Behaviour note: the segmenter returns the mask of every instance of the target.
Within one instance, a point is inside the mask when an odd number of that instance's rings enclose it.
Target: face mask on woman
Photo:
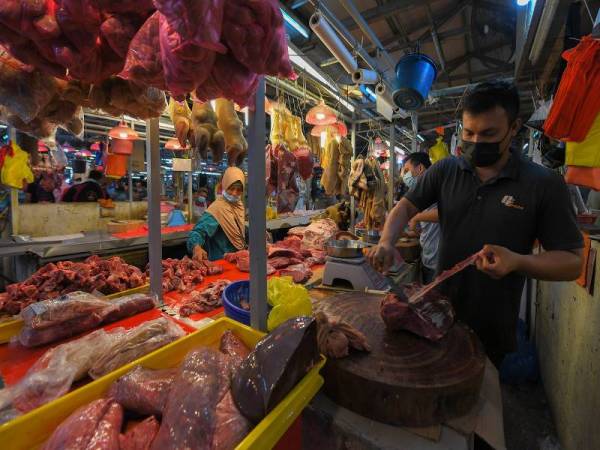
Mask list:
[[[241,200],[241,196],[232,195],[224,191],[222,195],[223,195],[224,199],[230,203],[236,203],[240,201]]]

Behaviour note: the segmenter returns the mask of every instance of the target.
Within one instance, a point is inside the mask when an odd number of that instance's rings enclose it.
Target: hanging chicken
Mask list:
[[[221,161],[225,150],[225,139],[223,131],[219,130],[217,124],[217,117],[209,102],[203,103],[194,102],[192,110],[190,140],[195,151],[198,152],[203,159],[207,158],[209,149],[211,150],[213,162],[217,163]]]
[[[217,122],[219,129],[224,133],[225,149],[227,153],[229,166],[239,166],[243,162],[248,150],[248,144],[243,134],[243,123],[238,117],[232,101],[220,98],[216,100],[216,110]]]
[[[175,129],[175,134],[182,148],[186,148],[191,125],[191,111],[187,102],[187,101],[178,102],[171,97],[169,101],[168,112]]]

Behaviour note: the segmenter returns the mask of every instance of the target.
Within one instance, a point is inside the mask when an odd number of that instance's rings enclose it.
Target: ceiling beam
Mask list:
[[[420,2],[416,5],[414,0],[391,0],[383,4],[366,10],[361,13],[367,23],[371,23],[384,18],[388,15],[408,10],[412,8],[417,7],[426,2],[429,3],[434,0],[425,0],[424,2]],[[343,19],[342,23],[351,31],[357,29],[358,26],[351,17]]]

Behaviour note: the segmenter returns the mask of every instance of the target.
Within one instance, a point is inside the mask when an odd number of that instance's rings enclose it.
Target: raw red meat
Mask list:
[[[235,333],[230,330],[226,330],[223,334],[221,338],[219,350],[223,353],[239,360],[245,359],[249,354],[250,350],[244,343]]]
[[[216,410],[215,426],[212,443],[210,447],[211,450],[227,450],[234,449],[252,429],[252,425],[241,413],[235,404],[230,390],[229,389],[222,399],[217,405]]]
[[[298,164],[298,169],[299,173],[303,180],[307,180],[312,177],[314,165],[313,154],[309,147],[303,145],[296,148],[292,150]]]
[[[316,316],[318,331],[317,338],[320,352],[330,358],[341,358],[349,355],[350,348],[361,351],[371,352],[371,349],[364,334],[347,323],[328,318],[323,312],[318,312]]]
[[[407,301],[411,294],[420,288],[419,284],[414,283],[404,286],[404,297],[389,293],[381,302],[381,316],[388,329],[395,331],[400,330],[406,330],[432,341],[436,341],[443,338],[454,322],[454,311],[448,299],[434,290],[427,293],[421,300],[411,303]]]
[[[149,450],[152,443],[158,431],[160,424],[153,415],[138,424],[130,428],[126,433],[119,436],[120,450]]]
[[[152,445],[152,450],[162,450],[171,448],[182,449],[209,449],[213,440],[217,419],[217,406],[229,389],[231,369],[229,360],[227,356],[207,348],[202,348],[188,353],[180,368],[171,388],[164,413],[160,429]]]
[[[267,256],[269,259],[278,257],[293,258],[302,260],[304,256],[302,253],[291,248],[286,248],[278,246],[272,246],[268,245]]]
[[[308,266],[303,263],[292,265],[280,271],[280,276],[292,276],[294,283],[303,283],[307,281],[312,277],[313,273]]]
[[[223,38],[236,60],[254,72],[267,74],[284,78],[291,78],[295,77],[289,58],[284,23],[279,4],[276,0],[229,0],[225,9],[224,29]]]
[[[120,446],[119,442],[120,432],[123,420],[123,409],[121,405],[113,401],[109,406],[106,412],[99,422],[95,432],[86,448],[102,450],[120,450]]]
[[[113,398],[126,409],[142,415],[154,415],[158,416],[162,415],[169,393],[170,388],[177,372],[177,369],[154,370],[145,368],[139,366],[134,369],[114,382],[109,391],[108,396]]]
[[[202,292],[193,291],[190,297],[179,309],[179,314],[184,317],[190,316],[191,314],[208,312],[213,310],[222,305],[222,296],[223,290],[232,282],[228,280],[217,280],[219,281],[211,282]]]
[[[19,343],[25,347],[35,347],[71,337],[97,327],[103,321],[103,315],[96,313],[92,313],[86,316],[78,317],[63,322],[59,324],[40,329],[36,329],[26,326],[22,329],[18,336]]]
[[[105,416],[110,412],[109,418],[117,419],[113,405],[119,405],[111,399],[99,399],[87,405],[83,406],[70,415],[66,420],[61,423],[41,449],[46,450],[86,449],[95,435],[99,425]],[[116,441],[118,449],[118,437]],[[116,421],[111,422],[116,425]],[[117,427],[120,429],[121,424]]]
[[[226,253],[223,258],[224,260],[234,264],[237,263],[238,259],[243,258],[249,258],[249,251],[247,250],[242,250],[232,253]]]
[[[163,290],[168,292],[175,290],[181,292],[191,292],[196,285],[202,282],[205,276],[210,275],[215,275],[223,272],[223,268],[215,263],[205,260],[201,260],[185,256],[180,260],[168,258],[162,261],[163,274],[163,278],[162,282]],[[150,270],[148,265],[147,272]]]
[[[269,264],[275,269],[281,269],[286,267],[290,265],[290,258],[286,257],[272,257],[274,258],[269,258]]]
[[[273,148],[271,154],[272,164],[276,164],[277,170],[271,169],[271,183],[273,180],[273,176],[277,177],[276,191],[277,191],[277,213],[293,212],[299,197],[299,189],[296,182],[296,177],[298,174],[298,165],[295,157],[284,145],[278,145]]]
[[[112,309],[104,315],[103,323],[111,323],[140,313],[144,311],[152,309],[156,306],[154,298],[145,294],[134,294],[120,298],[119,298],[111,302]]]

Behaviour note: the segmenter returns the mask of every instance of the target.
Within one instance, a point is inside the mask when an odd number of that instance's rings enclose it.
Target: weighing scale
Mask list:
[[[389,289],[389,284],[385,277],[378,272],[366,261],[365,257],[344,258],[328,256],[326,260],[325,268],[323,273],[322,284],[328,286],[333,286],[336,281],[344,281],[350,283],[353,289],[359,291],[364,291],[365,289],[383,291]]]

